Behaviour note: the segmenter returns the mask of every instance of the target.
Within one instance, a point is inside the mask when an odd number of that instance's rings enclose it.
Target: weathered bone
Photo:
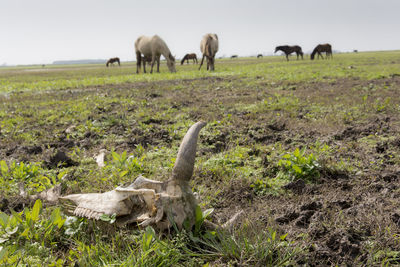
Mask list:
[[[130,185],[123,187],[119,187],[109,192],[101,193],[77,194],[61,197],[60,200],[67,201],[72,201],[76,206],[73,212],[74,215],[83,217],[99,219],[103,214],[108,215],[116,214],[117,223],[122,224],[137,223],[141,226],[153,225],[162,230],[171,227],[174,222],[181,229],[185,220],[190,224],[194,224],[195,218],[195,210],[197,203],[196,199],[189,185],[189,181],[192,176],[194,167],[196,153],[197,141],[200,130],[205,126],[205,122],[200,121],[194,124],[187,132],[180,146],[172,174],[171,178],[165,182],[155,181],[140,176]]]
[[[195,160],[197,143],[199,132],[205,125],[205,122],[198,122],[189,129],[182,142],[180,146],[172,174],[172,179],[183,180],[188,181],[191,179],[193,172]]]
[[[105,153],[108,151],[104,149],[102,149],[98,152],[100,153],[96,156],[95,157],[97,165],[102,168],[103,167],[105,167],[104,161]]]
[[[34,201],[38,199],[46,200],[47,201],[53,203],[57,202],[57,201],[61,194],[61,186],[60,184],[53,187],[47,190],[34,195],[28,195],[28,194],[25,190],[24,186],[26,186],[22,183],[19,183],[19,186],[20,196],[31,200]]]

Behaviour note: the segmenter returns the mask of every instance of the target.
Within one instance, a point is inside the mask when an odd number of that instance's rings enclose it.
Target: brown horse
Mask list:
[[[332,49],[331,45],[327,43],[328,44],[321,44],[317,45],[313,51],[310,56],[310,59],[313,60],[314,58],[316,53],[318,53],[318,59],[320,56],[323,60],[323,57],[321,53],[326,53],[326,59],[328,59],[330,55],[331,60],[333,58],[332,53]]]
[[[107,62],[106,64],[107,68],[110,64],[113,65],[116,61],[120,67],[120,59],[117,57],[114,58],[110,58]]]
[[[202,59],[200,64],[199,71],[201,68],[205,57],[206,57],[207,63],[207,70],[215,71],[214,65],[215,61],[215,56],[218,51],[219,46],[218,35],[214,34],[209,33],[209,34],[204,35],[201,41],[200,45],[200,49],[203,55],[202,54]]]
[[[189,59],[192,59],[193,61],[193,65],[194,63],[198,64],[197,57],[195,53],[190,53],[192,54],[186,54],[181,61],[181,65],[183,65],[184,61],[187,60],[187,64],[189,64]]]
[[[151,67],[152,59],[151,57],[147,57],[143,56],[142,55],[141,60],[143,63],[143,68],[145,73],[146,71],[146,62],[149,63],[149,64]]]
[[[290,55],[290,54],[295,52],[297,56],[297,61],[299,58],[299,54],[303,60],[303,54],[302,49],[301,47],[297,45],[293,46],[283,45],[285,46],[277,46],[275,49],[275,54],[277,51],[281,51],[285,53],[288,62],[289,60],[288,56]]]
[[[262,54],[258,54],[257,57],[258,58],[262,58],[264,56]]]

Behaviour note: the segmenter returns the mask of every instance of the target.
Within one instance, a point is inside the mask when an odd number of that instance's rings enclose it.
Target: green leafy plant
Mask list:
[[[27,189],[28,193],[35,193],[40,192],[52,187],[55,184],[68,172],[62,171],[57,175],[43,169],[39,165],[35,163],[26,164],[23,162],[19,162],[13,161],[8,165],[3,159],[0,163],[0,185],[4,188],[8,189],[9,193],[15,193],[18,188],[17,184],[23,183]]]
[[[144,172],[143,162],[144,156],[140,158],[136,157],[132,155],[128,155],[126,151],[125,151],[120,154],[115,151],[111,152],[112,160],[106,164],[105,169],[107,172],[111,172],[114,180],[114,183],[118,184],[124,177],[130,177]]]
[[[215,209],[208,209],[203,212],[200,207],[200,206],[197,205],[196,207],[195,214],[195,220],[194,231],[194,235],[199,235],[200,233],[201,227],[203,224],[205,220],[214,210]]]
[[[270,187],[265,181],[261,179],[258,179],[249,186],[252,187],[254,191],[257,195],[263,195],[267,194],[268,190]]]
[[[11,216],[0,211],[0,263],[9,264],[13,264],[17,258],[21,258],[26,253],[39,256],[55,246],[62,233],[61,229],[64,224],[65,220],[62,216],[59,208],[54,209],[49,216],[44,217],[41,199],[36,201],[32,209],[25,208],[25,210],[19,213],[14,212],[13,210]]]
[[[278,178],[286,179],[292,181],[300,179],[303,179],[304,181],[313,182],[317,181],[320,176],[320,164],[316,158],[312,153],[306,156],[306,148],[300,149],[296,148],[296,150],[292,153],[284,154],[277,164],[280,169],[277,175]]]

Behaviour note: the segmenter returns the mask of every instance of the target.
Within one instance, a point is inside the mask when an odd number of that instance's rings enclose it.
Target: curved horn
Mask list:
[[[189,181],[192,176],[193,172],[196,154],[197,141],[200,130],[207,124],[203,121],[199,121],[190,127],[190,128],[184,137],[180,146],[175,163],[172,174],[172,179],[182,180]]]

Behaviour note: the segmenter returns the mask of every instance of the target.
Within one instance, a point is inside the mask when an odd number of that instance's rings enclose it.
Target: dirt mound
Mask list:
[[[24,208],[32,205],[32,201],[28,199],[24,198],[20,196],[14,196],[11,198],[0,197],[0,211],[9,214],[11,214],[11,210],[16,212],[20,212],[24,210]]]
[[[73,161],[70,157],[66,155],[65,151],[57,151],[54,155],[50,156],[50,158],[44,163],[46,167],[50,169],[60,167],[58,166],[66,167],[77,166],[78,164],[78,162]]]
[[[367,136],[373,134],[382,134],[388,132],[390,129],[390,117],[388,116],[383,116],[385,117],[380,117],[376,118],[371,122],[358,125],[352,125],[347,127],[347,128],[340,132],[334,135],[334,138],[337,140],[351,139],[355,140],[360,137],[365,136]]]

